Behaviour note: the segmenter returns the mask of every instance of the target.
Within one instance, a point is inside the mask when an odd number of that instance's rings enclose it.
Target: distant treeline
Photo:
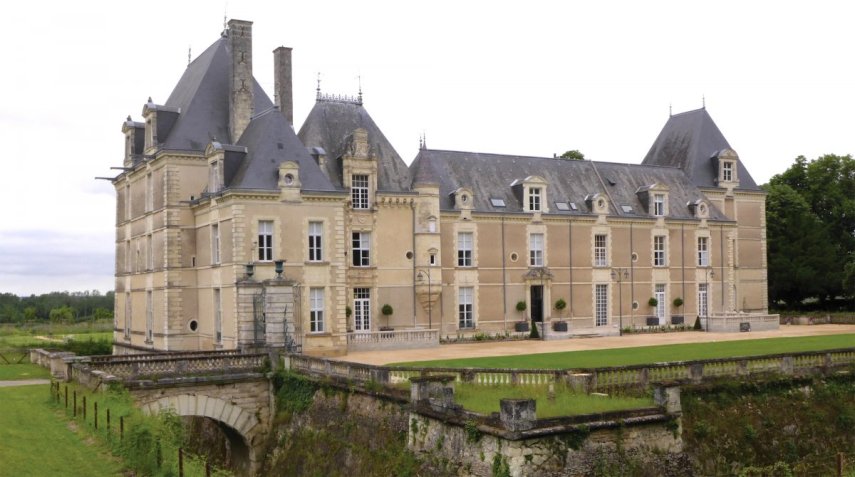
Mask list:
[[[78,292],[53,292],[46,294],[22,297],[9,293],[0,293],[0,323],[14,323],[39,321],[61,323],[69,323],[101,319],[109,319],[113,318],[114,296],[113,290],[103,294],[97,290]]]

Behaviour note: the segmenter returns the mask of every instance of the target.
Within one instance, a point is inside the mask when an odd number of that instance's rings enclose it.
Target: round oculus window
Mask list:
[[[293,183],[294,179],[293,175],[291,174],[286,174],[284,178],[284,182],[286,185],[290,185]]]
[[[188,324],[190,330],[194,332],[197,331],[198,327],[198,322],[195,320],[191,320]]]
[[[515,252],[514,252],[510,254],[510,259],[512,262],[516,262],[517,261],[519,257],[517,253]]]

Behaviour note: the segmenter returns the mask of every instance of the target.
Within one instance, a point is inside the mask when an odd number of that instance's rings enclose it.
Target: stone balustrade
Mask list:
[[[725,312],[711,315],[708,319],[709,323],[709,331],[714,332],[766,331],[779,329],[780,323],[780,315],[774,314],[753,314],[738,312]],[[704,326],[706,329],[706,322]]]
[[[348,333],[347,338],[348,352],[359,351],[386,350],[420,348],[439,346],[439,330],[427,329],[415,329],[411,330],[402,330],[367,332],[358,332]]]
[[[797,376],[827,373],[836,369],[855,365],[855,348],[816,352],[809,352],[736,358],[728,358],[614,367],[564,370],[443,368],[396,367],[377,366],[298,355],[288,355],[285,359],[285,367],[298,372],[360,382],[373,382],[391,385],[408,382],[410,378],[443,375],[452,376],[454,381],[482,385],[509,384],[527,386],[546,385],[550,383],[562,382],[581,391],[587,392],[620,388],[645,387],[651,384],[672,383],[700,383],[712,379],[768,373]]]

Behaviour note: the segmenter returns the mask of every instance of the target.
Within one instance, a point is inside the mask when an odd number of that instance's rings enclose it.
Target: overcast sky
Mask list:
[[[115,195],[110,183],[92,178],[115,175],[108,167],[121,165],[123,149],[122,122],[128,114],[138,121],[147,97],[162,105],[187,66],[188,47],[194,58],[219,37],[225,16],[253,21],[254,73],[272,98],[272,50],[281,45],[293,47],[295,121],[298,129],[313,104],[318,71],[325,93],[356,94],[360,76],[366,108],[407,163],[413,160],[423,131],[429,148],[542,156],[577,148],[593,160],[640,163],[673,109],[674,113],[700,108],[703,103],[758,184],[785,170],[799,154],[811,158],[827,153],[855,153],[855,67],[852,60],[852,8],[848,2],[606,1],[565,2],[437,1],[426,2],[236,1],[154,1],[138,2],[13,2],[3,6],[0,46],[4,63],[0,80],[0,142],[5,147],[0,175],[0,291],[28,294],[58,290],[113,289]]]

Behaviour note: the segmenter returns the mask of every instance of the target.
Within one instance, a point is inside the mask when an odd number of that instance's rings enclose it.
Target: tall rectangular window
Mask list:
[[[219,224],[211,224],[211,264],[220,264],[220,241]]]
[[[125,220],[132,220],[132,204],[131,189],[130,184],[127,184],[125,188]]]
[[[664,194],[654,194],[654,216],[665,216],[665,198]]]
[[[273,221],[265,220],[258,222],[258,261],[273,261],[273,249],[272,245],[273,241]]]
[[[459,287],[459,308],[458,312],[459,322],[459,328],[463,329],[468,328],[474,328],[473,300],[474,290],[472,287]]]
[[[146,190],[145,207],[145,211],[149,212],[153,210],[153,195],[154,195],[152,174],[150,173],[146,175],[145,184]]]
[[[666,265],[666,236],[654,236],[654,266],[661,267]]]
[[[458,256],[457,265],[461,267],[472,267],[473,239],[473,233],[469,232],[458,232]]]
[[[125,309],[124,332],[124,337],[127,341],[130,339],[132,327],[132,296],[130,292],[126,292],[125,297]]]
[[[544,266],[544,235],[540,233],[530,234],[530,266],[535,267],[540,267]]]
[[[351,187],[352,205],[354,209],[369,209],[369,175],[355,174],[352,176]]]
[[[311,288],[309,293],[310,309],[310,333],[320,333],[324,332],[324,288]]]
[[[608,324],[608,285],[602,284],[597,284],[595,290],[595,322],[596,326],[604,326]]]
[[[146,291],[146,342],[151,343],[153,340],[153,306],[152,291]]]
[[[723,181],[728,181],[726,182],[732,181],[733,177],[733,164],[730,162],[725,162],[722,164],[723,168],[722,167],[723,175]]]
[[[356,267],[365,267],[370,266],[370,233],[366,232],[352,232],[352,264]]]
[[[370,331],[370,288],[354,288],[354,305],[353,309],[354,323],[354,331]]]
[[[213,290],[214,323],[215,343],[220,345],[222,342],[222,314],[221,291],[218,287]]]
[[[708,317],[708,284],[702,283],[698,285],[698,316],[703,317]]]
[[[529,187],[529,211],[541,211],[542,196],[542,192],[541,188],[535,187]]]
[[[654,296],[657,300],[656,313],[660,325],[664,324],[665,314],[666,301],[665,284],[656,284],[655,287]]]
[[[132,249],[130,240],[125,242],[125,271],[128,275],[133,272],[132,266],[133,262],[132,257]]]
[[[153,242],[152,235],[150,234],[146,236],[146,269],[150,271],[154,269],[154,263]]]
[[[698,255],[698,266],[705,267],[710,265],[709,248],[709,239],[706,237],[698,237],[698,247],[697,251]]]
[[[309,261],[314,262],[319,262],[323,261],[322,239],[323,223],[321,222],[309,222],[308,229],[309,255]]]
[[[594,238],[594,266],[599,267],[603,267],[608,266],[607,251],[607,236],[603,234],[597,234]]]

